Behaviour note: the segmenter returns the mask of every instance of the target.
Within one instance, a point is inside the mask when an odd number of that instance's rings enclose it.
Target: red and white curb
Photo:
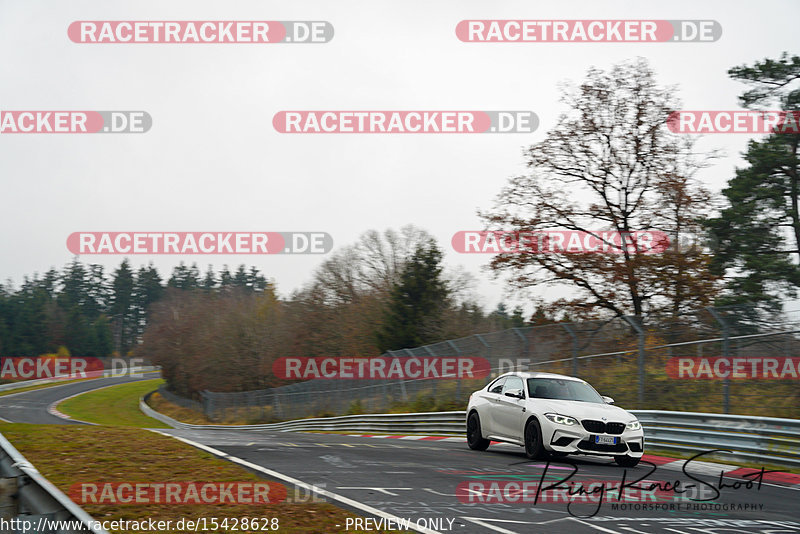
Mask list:
[[[720,476],[720,472],[724,477],[750,480],[749,475],[760,472],[760,469],[756,469],[721,463],[692,460],[691,465],[693,474]],[[454,436],[408,435],[345,434],[351,437],[359,437],[444,442],[466,442],[466,438]],[[682,471],[687,459],[681,459],[644,454],[642,459],[666,470]],[[765,472],[762,479],[769,482],[800,485],[800,474],[784,472]],[[491,445],[506,445],[516,447],[516,445],[493,441]]]
[[[380,438],[391,439],[415,440],[428,441],[451,442],[466,442],[466,438],[454,436],[439,436],[417,435],[385,435],[363,434],[346,434],[347,436],[354,437]],[[496,441],[491,443],[497,443]]]

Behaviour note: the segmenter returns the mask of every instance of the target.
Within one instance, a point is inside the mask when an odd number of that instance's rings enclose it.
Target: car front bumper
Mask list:
[[[644,433],[642,429],[636,430],[626,430],[621,434],[597,433],[589,432],[580,425],[562,425],[548,421],[542,425],[542,435],[544,439],[545,448],[551,451],[574,454],[580,453],[584,454],[609,456],[624,455],[635,457],[641,457],[644,449]],[[616,444],[599,444],[595,441],[596,436],[608,438],[616,438]]]

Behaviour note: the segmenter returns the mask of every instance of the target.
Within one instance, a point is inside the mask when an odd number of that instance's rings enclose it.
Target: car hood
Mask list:
[[[619,407],[613,405],[585,402],[536,398],[538,399],[529,399],[527,402],[534,412],[539,414],[550,413],[556,413],[577,418],[578,420],[589,419],[601,420],[605,418],[610,421],[627,423],[637,418],[634,415]]]

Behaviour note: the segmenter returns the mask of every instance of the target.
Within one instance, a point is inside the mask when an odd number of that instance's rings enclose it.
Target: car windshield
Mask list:
[[[553,378],[530,378],[527,380],[529,395],[533,398],[554,399],[598,403],[604,403],[603,399],[592,387],[585,383],[578,381]]]

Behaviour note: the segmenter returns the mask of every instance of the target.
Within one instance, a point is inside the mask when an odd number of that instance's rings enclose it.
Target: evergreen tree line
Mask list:
[[[210,267],[202,277],[195,265],[188,267],[182,263],[174,269],[166,283],[153,264],[134,270],[127,258],[110,274],[105,273],[102,265],[82,263],[76,259],[59,271],[53,268],[40,276],[26,277],[18,289],[10,282],[0,285],[0,356],[34,356],[55,352],[63,346],[74,356],[101,357],[113,355],[128,355],[139,343],[147,324],[148,311],[152,304],[162,298],[168,288],[187,290],[221,291],[227,288],[243,288],[250,291],[263,291],[269,283],[254,267],[247,271],[243,264],[233,274],[226,267],[216,274]]]

